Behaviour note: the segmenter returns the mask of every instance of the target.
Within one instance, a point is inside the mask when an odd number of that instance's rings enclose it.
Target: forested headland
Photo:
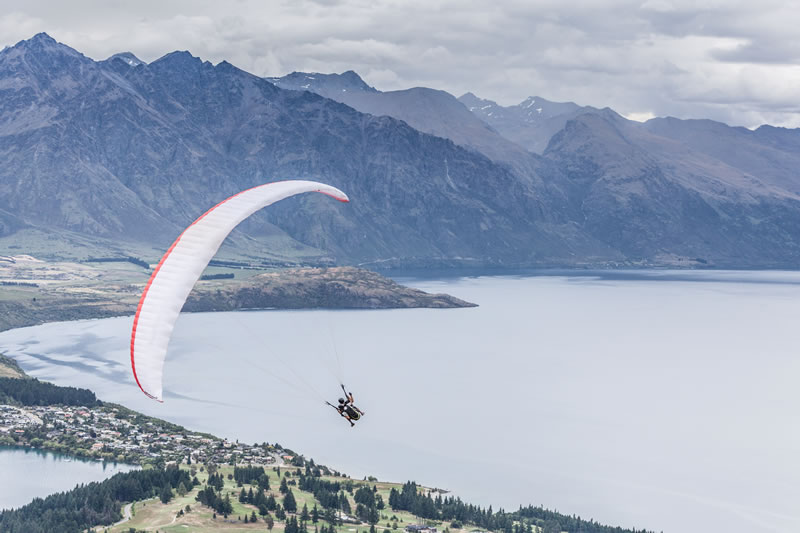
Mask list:
[[[0,403],[11,405],[36,406],[54,405],[77,406],[92,406],[101,404],[93,392],[87,389],[59,386],[33,379],[21,379],[0,377]]]
[[[645,530],[634,530],[601,525],[593,521],[531,506],[510,512],[469,504],[456,497],[448,497],[410,481],[400,485],[338,476],[310,460],[301,459],[303,467],[279,467],[220,465],[212,463],[205,465],[158,466],[147,470],[117,474],[106,481],[79,486],[71,491],[37,499],[22,508],[0,513],[0,532],[19,533],[99,531],[123,518],[119,510],[127,503],[137,502],[143,519],[175,517],[172,522],[192,524],[192,531],[213,531],[224,524],[259,524],[270,531],[276,524],[288,533],[339,533],[349,530],[390,533],[400,530],[429,532],[460,533],[479,531],[502,533],[649,533]],[[136,531],[137,517],[129,524],[112,531]]]

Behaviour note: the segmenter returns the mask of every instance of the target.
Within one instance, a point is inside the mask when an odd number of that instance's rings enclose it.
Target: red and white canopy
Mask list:
[[[242,221],[260,209],[291,196],[306,192],[320,192],[343,202],[349,202],[348,197],[335,187],[311,181],[295,180],[269,183],[243,191],[217,204],[190,225],[175,241],[159,262],[142,293],[134,320],[131,338],[131,362],[134,378],[144,393],[151,398],[162,401],[162,375],[168,345],[174,326],[186,299],[208,264],[230,232]]]

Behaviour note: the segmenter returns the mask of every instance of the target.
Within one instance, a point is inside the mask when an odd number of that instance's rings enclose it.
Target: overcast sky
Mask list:
[[[391,90],[419,86],[439,88],[458,96],[468,91],[505,105],[515,104],[532,95],[613,109],[634,119],[669,115],[684,118],[711,118],[735,125],[753,127],[764,123],[800,128],[800,1],[748,0],[606,0],[602,1],[474,0],[236,0],[226,1],[169,0],[89,1],[0,1],[0,45],[12,45],[41,31],[97,60],[117,52],[129,51],[148,62],[174,50],[186,50],[214,64],[224,59],[257,75],[281,75],[294,71],[340,72],[353,69],[378,90]]]

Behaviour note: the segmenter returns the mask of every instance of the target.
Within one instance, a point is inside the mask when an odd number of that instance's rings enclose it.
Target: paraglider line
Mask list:
[[[266,347],[270,354],[274,356],[279,361],[296,377],[299,383],[301,383],[312,393],[320,399],[324,398],[314,387],[300,376],[284,359],[284,358],[274,351]],[[257,337],[249,326],[242,321],[236,319],[235,322],[247,330],[252,336]],[[285,383],[290,384],[286,380]]]
[[[339,355],[336,341],[335,336],[332,329],[330,325],[330,319],[327,323],[329,335],[332,343],[335,355],[337,364],[337,378],[341,385],[344,380],[343,377],[343,372],[341,362]]]

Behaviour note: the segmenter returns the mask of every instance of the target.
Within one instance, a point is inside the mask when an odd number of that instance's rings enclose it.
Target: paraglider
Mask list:
[[[346,398],[339,398],[338,401],[339,405],[335,406],[329,402],[325,402],[338,411],[341,416],[348,420],[352,428],[355,424],[354,421],[358,421],[365,414],[362,410],[355,406],[352,392],[348,392],[342,383],[341,386]]]
[[[131,337],[130,350],[132,371],[137,384],[147,397],[163,402],[162,379],[168,344],[176,321],[187,297],[198,279],[227,236],[238,224],[257,211],[278,201],[304,192],[318,192],[332,197],[342,202],[349,202],[348,197],[337,188],[317,182],[301,180],[292,180],[264,184],[238,193],[214,206],[185,229],[163,256],[151,276],[141,296],[134,319]]]

